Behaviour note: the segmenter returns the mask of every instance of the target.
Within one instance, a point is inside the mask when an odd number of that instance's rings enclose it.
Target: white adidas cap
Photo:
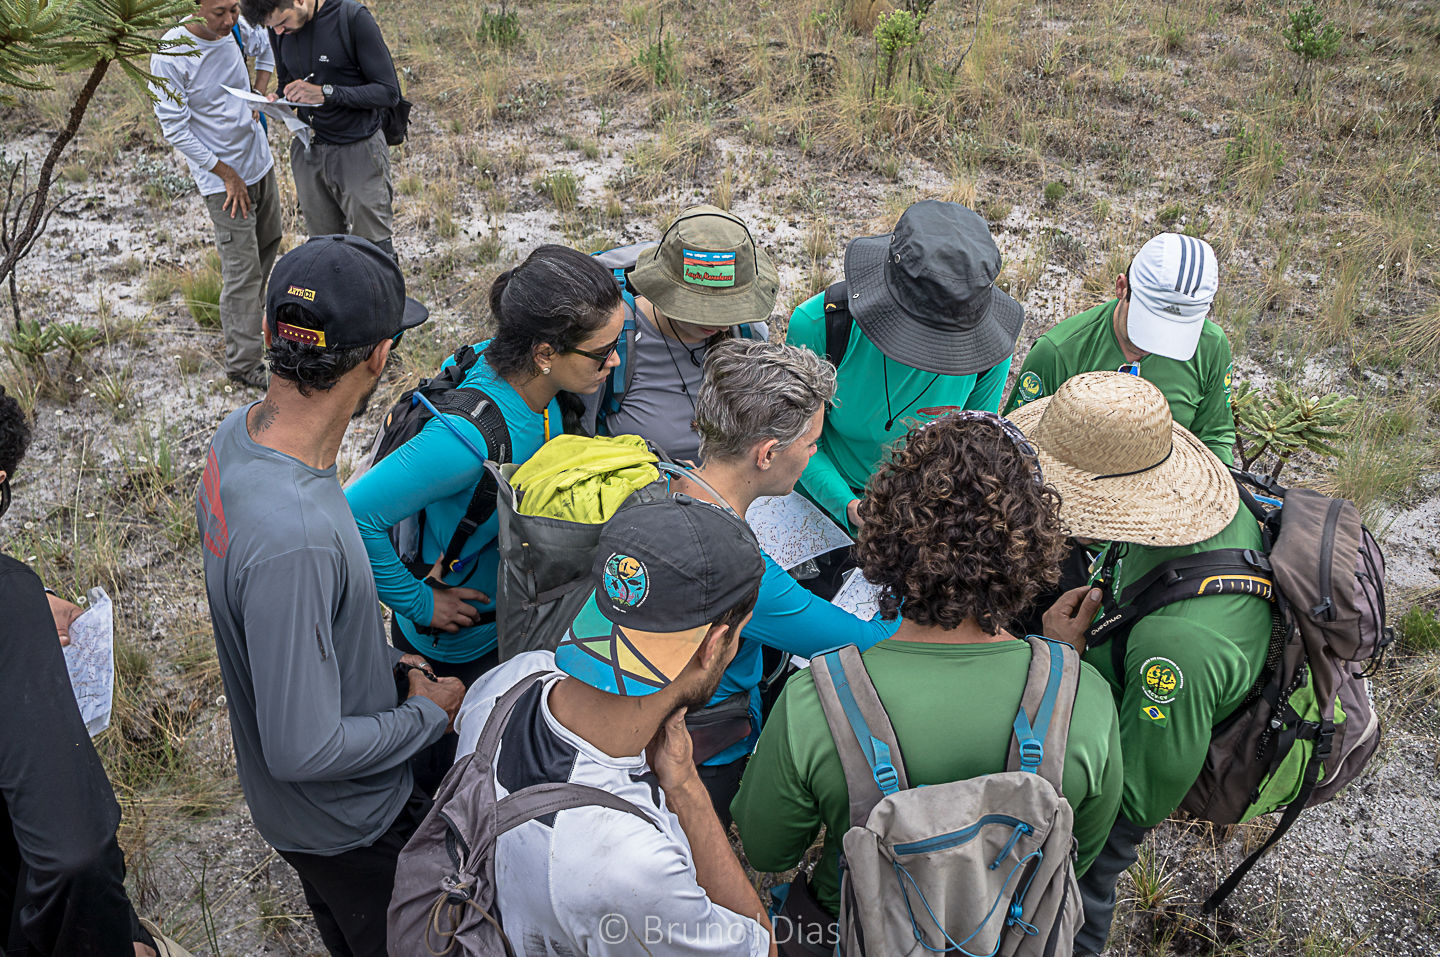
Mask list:
[[[1202,239],[1175,233],[1162,233],[1147,242],[1133,260],[1127,277],[1131,291],[1127,321],[1127,336],[1136,347],[1146,352],[1187,362],[1195,353],[1205,320],[1218,288],[1218,263],[1212,247]]]

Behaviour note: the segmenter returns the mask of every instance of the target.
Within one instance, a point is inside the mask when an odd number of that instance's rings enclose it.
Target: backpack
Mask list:
[[[409,119],[413,104],[401,95],[395,105],[380,108],[380,127],[383,131],[386,143],[390,146],[400,146],[406,141]],[[340,29],[342,36],[342,44],[350,53],[352,61],[359,62],[352,39],[353,21],[363,7],[359,2],[344,4],[340,20]],[[396,70],[397,85],[399,81],[399,72]]]
[[[899,957],[939,953],[1033,957],[1068,952],[1081,919],[1081,901],[1074,871],[1073,810],[1061,793],[1065,751],[1080,672],[1080,657],[1070,645],[1030,636],[1032,654],[1006,770],[952,783],[910,788],[895,733],[854,645],[811,659],[811,674],[843,767],[849,798],[851,828],[843,836],[838,954],[844,957]]]
[[[496,905],[495,845],[500,835],[521,824],[568,808],[599,806],[634,815],[653,827],[657,824],[632,803],[600,789],[569,782],[549,782],[526,787],[497,800],[492,767],[504,727],[521,696],[540,682],[545,672],[529,674],[498,699],[483,728],[474,752],[456,762],[442,781],[429,812],[399,854],[387,919],[387,951],[396,955],[433,955],[439,957],[508,957],[517,953],[505,932]]]
[[[619,410],[633,379],[633,364],[630,360],[638,333],[635,306],[636,292],[629,282],[629,275],[636,266],[640,255],[656,247],[659,243],[651,241],[617,247],[591,254],[604,266],[610,270],[621,290],[625,306],[625,317],[621,336],[617,348],[619,363],[611,372],[603,388],[597,418],[602,421],[605,417]],[[756,332],[751,324],[745,323],[733,327],[734,335],[747,339],[757,338]]]
[[[825,319],[825,342],[824,357],[837,371],[847,352],[853,326],[853,320],[848,307],[849,297],[847,280],[842,280],[830,285],[824,293],[823,307]]]
[[[1204,767],[1179,807],[1190,816],[1222,825],[1237,823],[1283,808],[1283,815],[1265,842],[1235,869],[1203,905],[1211,913],[1226,899],[1258,859],[1283,836],[1305,808],[1329,801],[1364,768],[1379,744],[1380,730],[1367,681],[1394,635],[1386,624],[1383,554],[1352,503],[1307,489],[1288,490],[1270,479],[1232,470],[1242,502],[1261,525],[1262,550],[1218,549],[1171,559],[1127,587],[1116,602],[1108,593],[1099,621],[1089,630],[1088,647],[1110,642],[1117,674],[1123,674],[1129,628],[1151,612],[1177,601],[1213,594],[1250,594],[1271,601],[1273,624],[1265,666],[1242,704],[1214,728]]]
[[[364,469],[368,469],[420,432],[424,425],[436,416],[483,464],[487,457],[447,418],[452,415],[465,418],[481,431],[493,462],[510,462],[512,451],[510,434],[500,407],[482,390],[461,385],[481,355],[470,344],[456,349],[454,363],[400,396],[388,412],[379,430]],[[468,564],[475,556],[461,556],[466,542],[495,511],[497,489],[490,471],[486,471],[472,494],[460,523],[452,534],[441,559],[442,573],[447,574]],[[426,513],[422,510],[391,527],[388,534],[397,554],[412,574],[438,588],[451,587],[429,577],[431,566],[420,558]],[[480,624],[493,620],[493,613],[483,613]],[[418,630],[430,634],[429,628],[417,626]]]

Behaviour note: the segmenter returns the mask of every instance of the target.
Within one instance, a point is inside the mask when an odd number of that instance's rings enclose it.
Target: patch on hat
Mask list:
[[[683,279],[688,284],[715,287],[731,287],[735,285],[735,272],[737,256],[736,251],[720,252],[712,252],[683,249]]]
[[[286,294],[300,298],[309,301],[314,301],[316,296],[315,290],[295,285],[290,285],[287,289]]]
[[[282,338],[302,344],[326,347],[325,331],[321,330],[297,326],[281,322],[276,322],[276,334]]]
[[[615,604],[628,607],[637,607],[644,603],[649,593],[649,584],[648,570],[643,562],[629,555],[616,553],[611,555],[604,566],[603,577],[606,594]]]
[[[1033,371],[1027,371],[1020,378],[1017,384],[1017,392],[1022,402],[1028,402],[1040,397],[1044,391],[1043,381],[1038,374]]]
[[[1178,693],[1183,687],[1183,673],[1171,659],[1160,657],[1152,657],[1145,661],[1141,667],[1141,675],[1145,695],[1158,704],[1166,704],[1174,701]]]

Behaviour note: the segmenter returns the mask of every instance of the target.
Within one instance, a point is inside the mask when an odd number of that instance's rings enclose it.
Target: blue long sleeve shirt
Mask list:
[[[758,738],[761,724],[759,685],[763,677],[763,647],[769,646],[807,659],[851,643],[864,651],[895,632],[900,620],[886,621],[876,617],[866,621],[818,597],[801,586],[768,555],[764,555],[765,569],[754,614],[743,630],[739,649],[725,672],[715,695],[708,704],[713,705],[736,693],[749,691],[752,731],[748,738],[719,753],[704,763],[708,765],[723,765],[740,759],[752,751]]]
[[[406,639],[426,657],[445,662],[470,662],[496,647],[496,628],[493,622],[463,629],[454,634],[420,635],[415,625],[428,625],[434,613],[433,591],[405,568],[388,537],[389,528],[423,509],[425,518],[420,553],[423,561],[432,565],[442,554],[483,474],[483,462],[446,424],[455,426],[478,451],[489,457],[490,451],[479,428],[461,416],[449,415],[444,422],[433,418],[409,441],[387,456],[345,490],[368,554],[380,599],[391,608]],[[482,356],[465,378],[463,386],[481,389],[499,405],[509,430],[514,463],[524,463],[551,435],[561,432],[561,412],[553,400],[544,413],[535,413],[511,385],[495,373]],[[496,590],[499,556],[496,544],[498,517],[492,514],[473,534],[462,551],[461,567],[444,577],[444,583],[477,589],[493,599]],[[473,604],[482,612],[494,611],[494,602]],[[483,353],[488,340],[474,347]]]

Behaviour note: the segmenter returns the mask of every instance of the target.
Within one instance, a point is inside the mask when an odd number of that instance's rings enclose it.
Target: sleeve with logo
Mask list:
[[[1254,669],[1243,651],[1225,635],[1190,616],[1205,611],[1197,607],[1182,617],[1159,611],[1140,621],[1130,632],[1118,705],[1120,734],[1125,758],[1122,816],[1141,826],[1152,827],[1173,812],[1194,782],[1204,762],[1214,725],[1228,715],[1248,691]],[[1225,599],[1197,599],[1216,603]]]
[[[253,681],[255,711],[265,763],[274,779],[285,781],[340,781],[396,766],[439,737],[449,720],[443,709],[428,699],[416,695],[397,707],[379,713],[346,715],[331,623],[342,594],[345,575],[366,571],[346,569],[341,553],[329,548],[303,547],[249,565],[240,573],[239,581],[247,658]]]
[[[1205,354],[1196,356],[1196,360],[1204,363],[1202,392],[1190,430],[1227,465],[1234,465],[1235,430],[1231,396],[1233,373],[1233,360],[1231,348],[1225,333],[1216,326],[1214,341],[1208,335],[1200,342]]]
[[[1058,351],[1047,336],[1041,336],[1031,348],[1025,359],[1003,408],[1003,414],[1007,415],[1015,409],[1029,402],[1053,393],[1065,376],[1064,364]]]
[[[826,436],[823,431],[815,452],[800,478],[800,486],[809,497],[843,527],[848,527],[847,505],[856,496],[828,452]],[[823,311],[823,292],[804,302],[793,311],[787,331],[786,343],[806,348],[821,356],[825,355],[825,319]]]

